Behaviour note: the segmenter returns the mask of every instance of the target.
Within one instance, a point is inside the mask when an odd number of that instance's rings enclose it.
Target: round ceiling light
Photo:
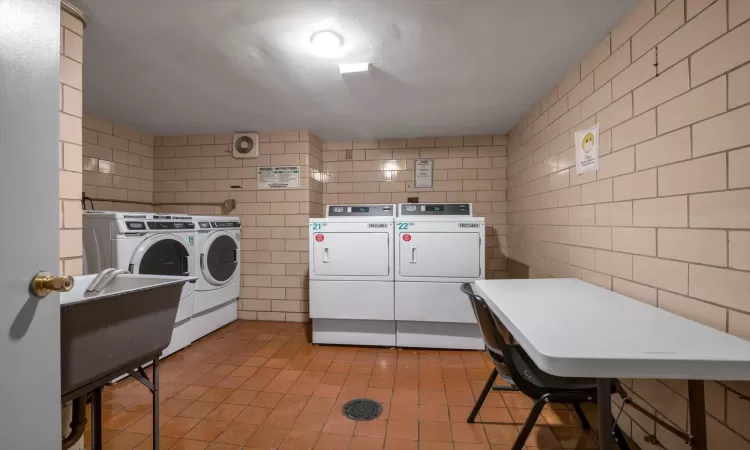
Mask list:
[[[313,49],[315,53],[322,57],[334,57],[338,55],[342,48],[344,43],[343,37],[337,32],[330,30],[321,30],[312,34],[310,41]]]

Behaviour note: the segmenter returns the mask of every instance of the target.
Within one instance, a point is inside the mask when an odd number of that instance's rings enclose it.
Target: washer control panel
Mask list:
[[[395,213],[394,205],[329,205],[327,208],[327,217],[339,217],[343,216],[350,217],[394,217]]]
[[[240,228],[240,222],[228,221],[223,221],[221,222],[211,222],[212,229],[213,228]]]
[[[184,222],[172,221],[168,222],[158,221],[150,221],[146,223],[150,230],[175,230],[194,229],[196,225],[192,222]]]
[[[472,209],[471,204],[451,203],[436,204],[434,203],[407,203],[399,205],[399,216],[424,216],[428,215],[433,216],[472,216]]]

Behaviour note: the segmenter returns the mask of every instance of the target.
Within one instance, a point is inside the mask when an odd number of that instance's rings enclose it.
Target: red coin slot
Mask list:
[[[403,238],[403,241],[407,242],[411,241],[411,237],[412,238],[410,234],[404,234],[402,240]]]
[[[321,234],[316,234],[315,236],[315,240],[318,242],[320,242],[324,241],[324,236]]]

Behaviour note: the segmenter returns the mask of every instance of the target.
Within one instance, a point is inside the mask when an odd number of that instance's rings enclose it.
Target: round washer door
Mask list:
[[[237,243],[233,237],[225,232],[221,231],[210,234],[207,238],[201,250],[200,261],[201,270],[206,280],[211,284],[217,286],[221,286],[230,282],[239,268],[238,255],[238,247]]]
[[[192,274],[193,270],[192,264],[193,258],[192,252],[182,239],[174,235],[167,234],[153,236],[145,240],[136,250],[131,259],[130,272],[136,274],[180,276],[188,276]]]

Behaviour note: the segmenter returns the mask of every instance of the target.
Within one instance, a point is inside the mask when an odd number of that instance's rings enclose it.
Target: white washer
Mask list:
[[[325,219],[309,219],[310,314],[312,320],[312,343],[334,344],[392,346],[396,344],[394,313],[394,205],[328,205]]]
[[[168,214],[96,211],[83,211],[84,273],[89,274],[97,273],[108,268],[126,269],[135,274],[166,275],[181,275],[194,276],[194,260],[195,224],[191,216]],[[193,313],[195,294],[195,283],[186,283],[183,287],[170,345],[162,352],[162,358],[189,345],[192,341],[191,320]]]
[[[195,263],[198,280],[196,287],[194,313],[192,318],[195,340],[212,332],[237,319],[237,302],[240,290],[240,234],[241,226],[239,217],[221,216],[192,216],[196,223],[196,242]]]
[[[458,288],[463,283],[485,278],[485,229],[484,218],[473,217],[471,204],[399,204],[396,222],[395,277],[395,314],[397,333],[397,347],[418,347],[464,349],[483,349],[484,345],[470,303]]]

